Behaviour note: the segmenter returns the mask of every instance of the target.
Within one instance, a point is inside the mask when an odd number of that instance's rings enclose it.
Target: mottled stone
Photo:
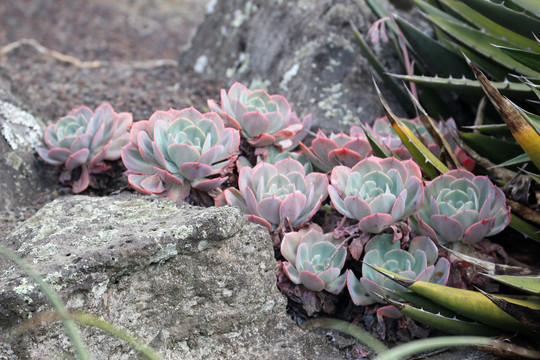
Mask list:
[[[4,242],[34,267],[59,293],[70,309],[92,313],[128,330],[153,346],[167,359],[206,359],[213,358],[256,359],[336,359],[343,358],[320,334],[304,333],[286,317],[286,300],[276,287],[276,267],[271,240],[266,230],[248,222],[238,209],[229,207],[200,208],[162,198],[125,194],[105,198],[74,196],[60,198],[47,205],[13,231]],[[0,259],[0,330],[12,335],[10,342],[21,359],[52,358],[71,351],[63,327],[57,322],[38,326],[19,335],[14,335],[15,325],[50,308],[36,284],[4,259]],[[122,341],[89,327],[82,327],[83,334],[94,359],[134,359],[137,352]]]
[[[37,158],[35,151],[37,147],[41,146],[44,127],[43,122],[26,109],[25,111],[24,101],[13,95],[11,88],[11,80],[5,72],[1,71],[0,76],[0,194],[0,212],[22,205],[27,205],[38,198],[40,192],[48,190],[52,182],[50,173],[44,176],[46,172],[50,172]]]
[[[364,1],[348,0],[271,1],[261,0],[220,0],[214,3],[204,22],[200,25],[191,43],[191,48],[180,56],[181,63],[222,82],[224,89],[237,80],[249,86],[266,88],[271,93],[285,94],[300,117],[313,112],[314,128],[336,131],[347,130],[349,126],[360,122],[369,123],[384,114],[375,91],[372,80],[373,70],[362,54],[349,24],[349,20],[364,32],[375,19]],[[379,83],[392,107],[399,113],[401,108],[393,100],[391,93],[385,91],[383,84]]]

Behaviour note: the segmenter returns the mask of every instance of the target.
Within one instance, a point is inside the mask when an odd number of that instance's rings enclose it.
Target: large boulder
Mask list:
[[[181,63],[222,82],[225,88],[236,80],[250,86],[266,88],[272,93],[285,94],[301,118],[308,112],[313,113],[314,127],[335,131],[347,130],[349,125],[372,121],[384,113],[375,92],[372,80],[373,70],[361,52],[348,21],[365,30],[375,18],[363,0],[311,0],[307,1],[227,0],[217,0],[209,3],[207,16],[192,39],[191,46],[180,58]],[[399,112],[399,105],[391,101],[391,106]],[[386,98],[393,100],[392,95],[384,90]]]
[[[13,94],[11,90],[11,80],[4,71],[0,71],[0,194],[0,212],[20,206],[27,205],[38,198],[41,192],[48,191],[56,179],[54,174],[41,162],[37,158],[35,149],[42,144],[42,136],[44,128],[43,122],[28,110],[21,99]]]
[[[322,335],[302,332],[286,315],[286,300],[277,290],[275,274],[276,267],[271,240],[266,230],[248,222],[238,209],[227,207],[200,208],[162,198],[122,194],[103,198],[80,196],[62,197],[47,205],[7,236],[3,243],[13,249],[37,270],[59,293],[69,308],[94,314],[132,332],[155,348],[167,359],[211,359],[223,358],[246,359],[333,359],[344,358],[337,350],[327,344]],[[60,322],[35,325],[48,318],[39,314],[51,308],[35,283],[3,257],[0,262],[0,331],[11,335],[11,344],[21,359],[53,359],[71,351],[63,328]],[[94,328],[83,326],[81,332],[94,359],[135,359],[138,353],[125,343]],[[16,331],[21,321],[27,325],[22,335]],[[23,322],[31,317],[38,320]]]

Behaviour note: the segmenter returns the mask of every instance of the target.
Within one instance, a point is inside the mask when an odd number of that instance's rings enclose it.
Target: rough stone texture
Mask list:
[[[49,204],[14,230],[4,242],[38,270],[41,275],[59,292],[70,309],[93,313],[129,330],[148,342],[168,359],[197,359],[220,358],[249,359],[332,359],[343,358],[338,351],[326,344],[323,336],[304,333],[285,316],[285,300],[275,285],[275,262],[270,238],[263,228],[249,223],[237,209],[227,207],[199,208],[161,198],[123,194],[104,198],[73,196],[60,198]],[[49,308],[37,285],[4,259],[0,259],[0,330],[13,334],[15,324]],[[68,351],[69,343],[59,323],[38,326],[25,332],[24,337],[13,337],[11,343],[21,359],[38,359],[47,353],[47,360]],[[136,359],[136,352],[121,341],[105,335],[100,331],[83,327],[83,333],[94,359]]]
[[[368,62],[363,57],[349,24],[349,20],[364,31],[375,19],[363,0],[301,0],[297,1],[235,0],[217,0],[212,3],[211,11],[192,39],[192,47],[180,57],[182,64],[190,66],[196,71],[221,80],[228,86],[234,81],[240,81],[253,87],[266,87],[272,93],[285,94],[300,117],[311,111],[314,116],[314,128],[341,131],[358,122],[370,122],[384,113],[375,92],[372,81],[372,70]],[[387,98],[392,101],[392,94],[384,92]],[[391,101],[392,106],[399,112],[399,106]]]
[[[54,176],[36,157],[35,150],[41,144],[44,127],[43,122],[25,109],[24,102],[13,95],[11,91],[11,81],[4,72],[0,70],[0,194],[0,212],[21,205],[26,205],[37,199],[41,192],[49,190]]]

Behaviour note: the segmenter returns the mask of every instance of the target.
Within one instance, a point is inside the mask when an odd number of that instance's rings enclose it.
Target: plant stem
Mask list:
[[[355,235],[350,235],[350,236],[344,239],[336,249],[331,256],[328,261],[324,268],[324,270],[327,270],[340,249]]]
[[[309,330],[319,328],[323,328],[336,330],[351,336],[357,339],[364,344],[372,349],[377,353],[383,353],[389,349],[380,341],[368,332],[353,324],[341,320],[330,318],[316,318],[310,320],[304,325],[304,329]]]
[[[380,353],[374,360],[398,360],[410,355],[433,349],[444,347],[469,346],[490,346],[493,340],[491,338],[474,336],[447,336],[445,337],[439,337],[417,340],[397,346],[391,349]]]

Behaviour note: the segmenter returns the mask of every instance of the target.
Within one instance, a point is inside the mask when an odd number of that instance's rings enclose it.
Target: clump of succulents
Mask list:
[[[221,104],[213,100],[208,101],[209,108],[220,115],[226,126],[239,130],[248,143],[255,147],[274,145],[284,149],[293,149],[303,137],[307,134],[307,130],[311,124],[311,115],[307,115],[301,123],[285,97],[281,95],[269,95],[265,90],[256,90],[252,91],[240,83],[234,83],[228,91],[221,90]]]
[[[129,142],[129,129],[132,123],[132,115],[126,112],[116,113],[110,104],[99,105],[94,111],[84,105],[71,111],[57,123],[47,126],[44,135],[44,140],[47,147],[37,149],[39,156],[47,163],[58,166],[65,165],[59,180],[64,183],[72,180],[72,173],[77,167],[81,169],[80,176],[73,184],[73,192],[79,193],[85,190],[90,183],[91,174],[100,173],[109,169],[110,165],[104,164],[106,160],[117,160],[120,156],[120,148]]]
[[[347,273],[347,286],[354,304],[363,306],[372,304],[376,302],[383,302],[379,296],[386,297],[396,297],[384,289],[407,291],[405,288],[375,270],[368,265],[388,270],[406,278],[445,285],[448,280],[450,265],[447,259],[442,258],[437,261],[438,251],[432,240],[424,236],[415,237],[411,242],[407,251],[401,249],[399,240],[394,242],[392,234],[381,234],[374,237],[366,244],[362,270],[362,276],[359,280],[350,269]]]
[[[252,221],[265,226],[272,230],[288,225],[295,228],[307,223],[320,207],[327,196],[328,177],[324,174],[314,172],[306,175],[304,165],[290,157],[272,164],[266,163],[259,163],[253,169],[246,165],[239,170],[238,189],[231,187],[223,191],[227,204],[238,206]]]
[[[240,136],[237,130],[225,127],[220,117],[214,113],[208,113],[202,114],[192,107],[181,110],[156,111],[149,120],[136,122],[133,126],[130,135],[130,143],[122,149],[122,159],[128,170],[126,174],[130,185],[138,191],[145,194],[160,194],[173,199],[184,199],[189,195],[191,188],[206,192],[210,191],[218,187],[228,178],[227,174],[231,169],[236,158],[240,142]]]
[[[300,142],[300,147],[305,156],[309,159],[314,166],[324,172],[330,172],[335,166],[342,165],[352,167],[361,160],[371,154],[372,150],[370,144],[365,138],[364,134],[357,133],[357,127],[353,127],[349,135],[342,132],[338,134],[332,134],[328,138],[320,129],[313,140],[309,148]]]
[[[360,230],[371,233],[379,233],[392,224],[404,219],[418,211],[424,203],[423,186],[420,168],[411,160],[400,161],[392,157],[383,159],[375,157],[367,157],[352,168],[344,166],[338,166],[333,169],[331,175],[331,184],[328,188],[331,201],[335,209],[347,218],[359,220],[358,225]]]
[[[416,215],[418,231],[424,235],[428,236],[442,244],[461,242],[468,244],[474,244],[489,236],[499,233],[510,223],[510,210],[506,203],[506,198],[501,189],[497,187],[485,176],[477,176],[465,170],[453,170],[438,177],[425,185],[425,204]]]
[[[291,281],[296,284],[303,284],[307,289],[318,292],[324,290],[334,294],[339,294],[345,286],[346,282],[346,273],[340,275],[342,269],[345,263],[347,252],[345,248],[340,246],[342,239],[336,239],[332,233],[323,234],[322,229],[317,225],[313,224],[308,227],[302,229],[298,232],[291,232],[284,235],[281,245],[281,253],[286,260],[283,264],[284,271]]]

